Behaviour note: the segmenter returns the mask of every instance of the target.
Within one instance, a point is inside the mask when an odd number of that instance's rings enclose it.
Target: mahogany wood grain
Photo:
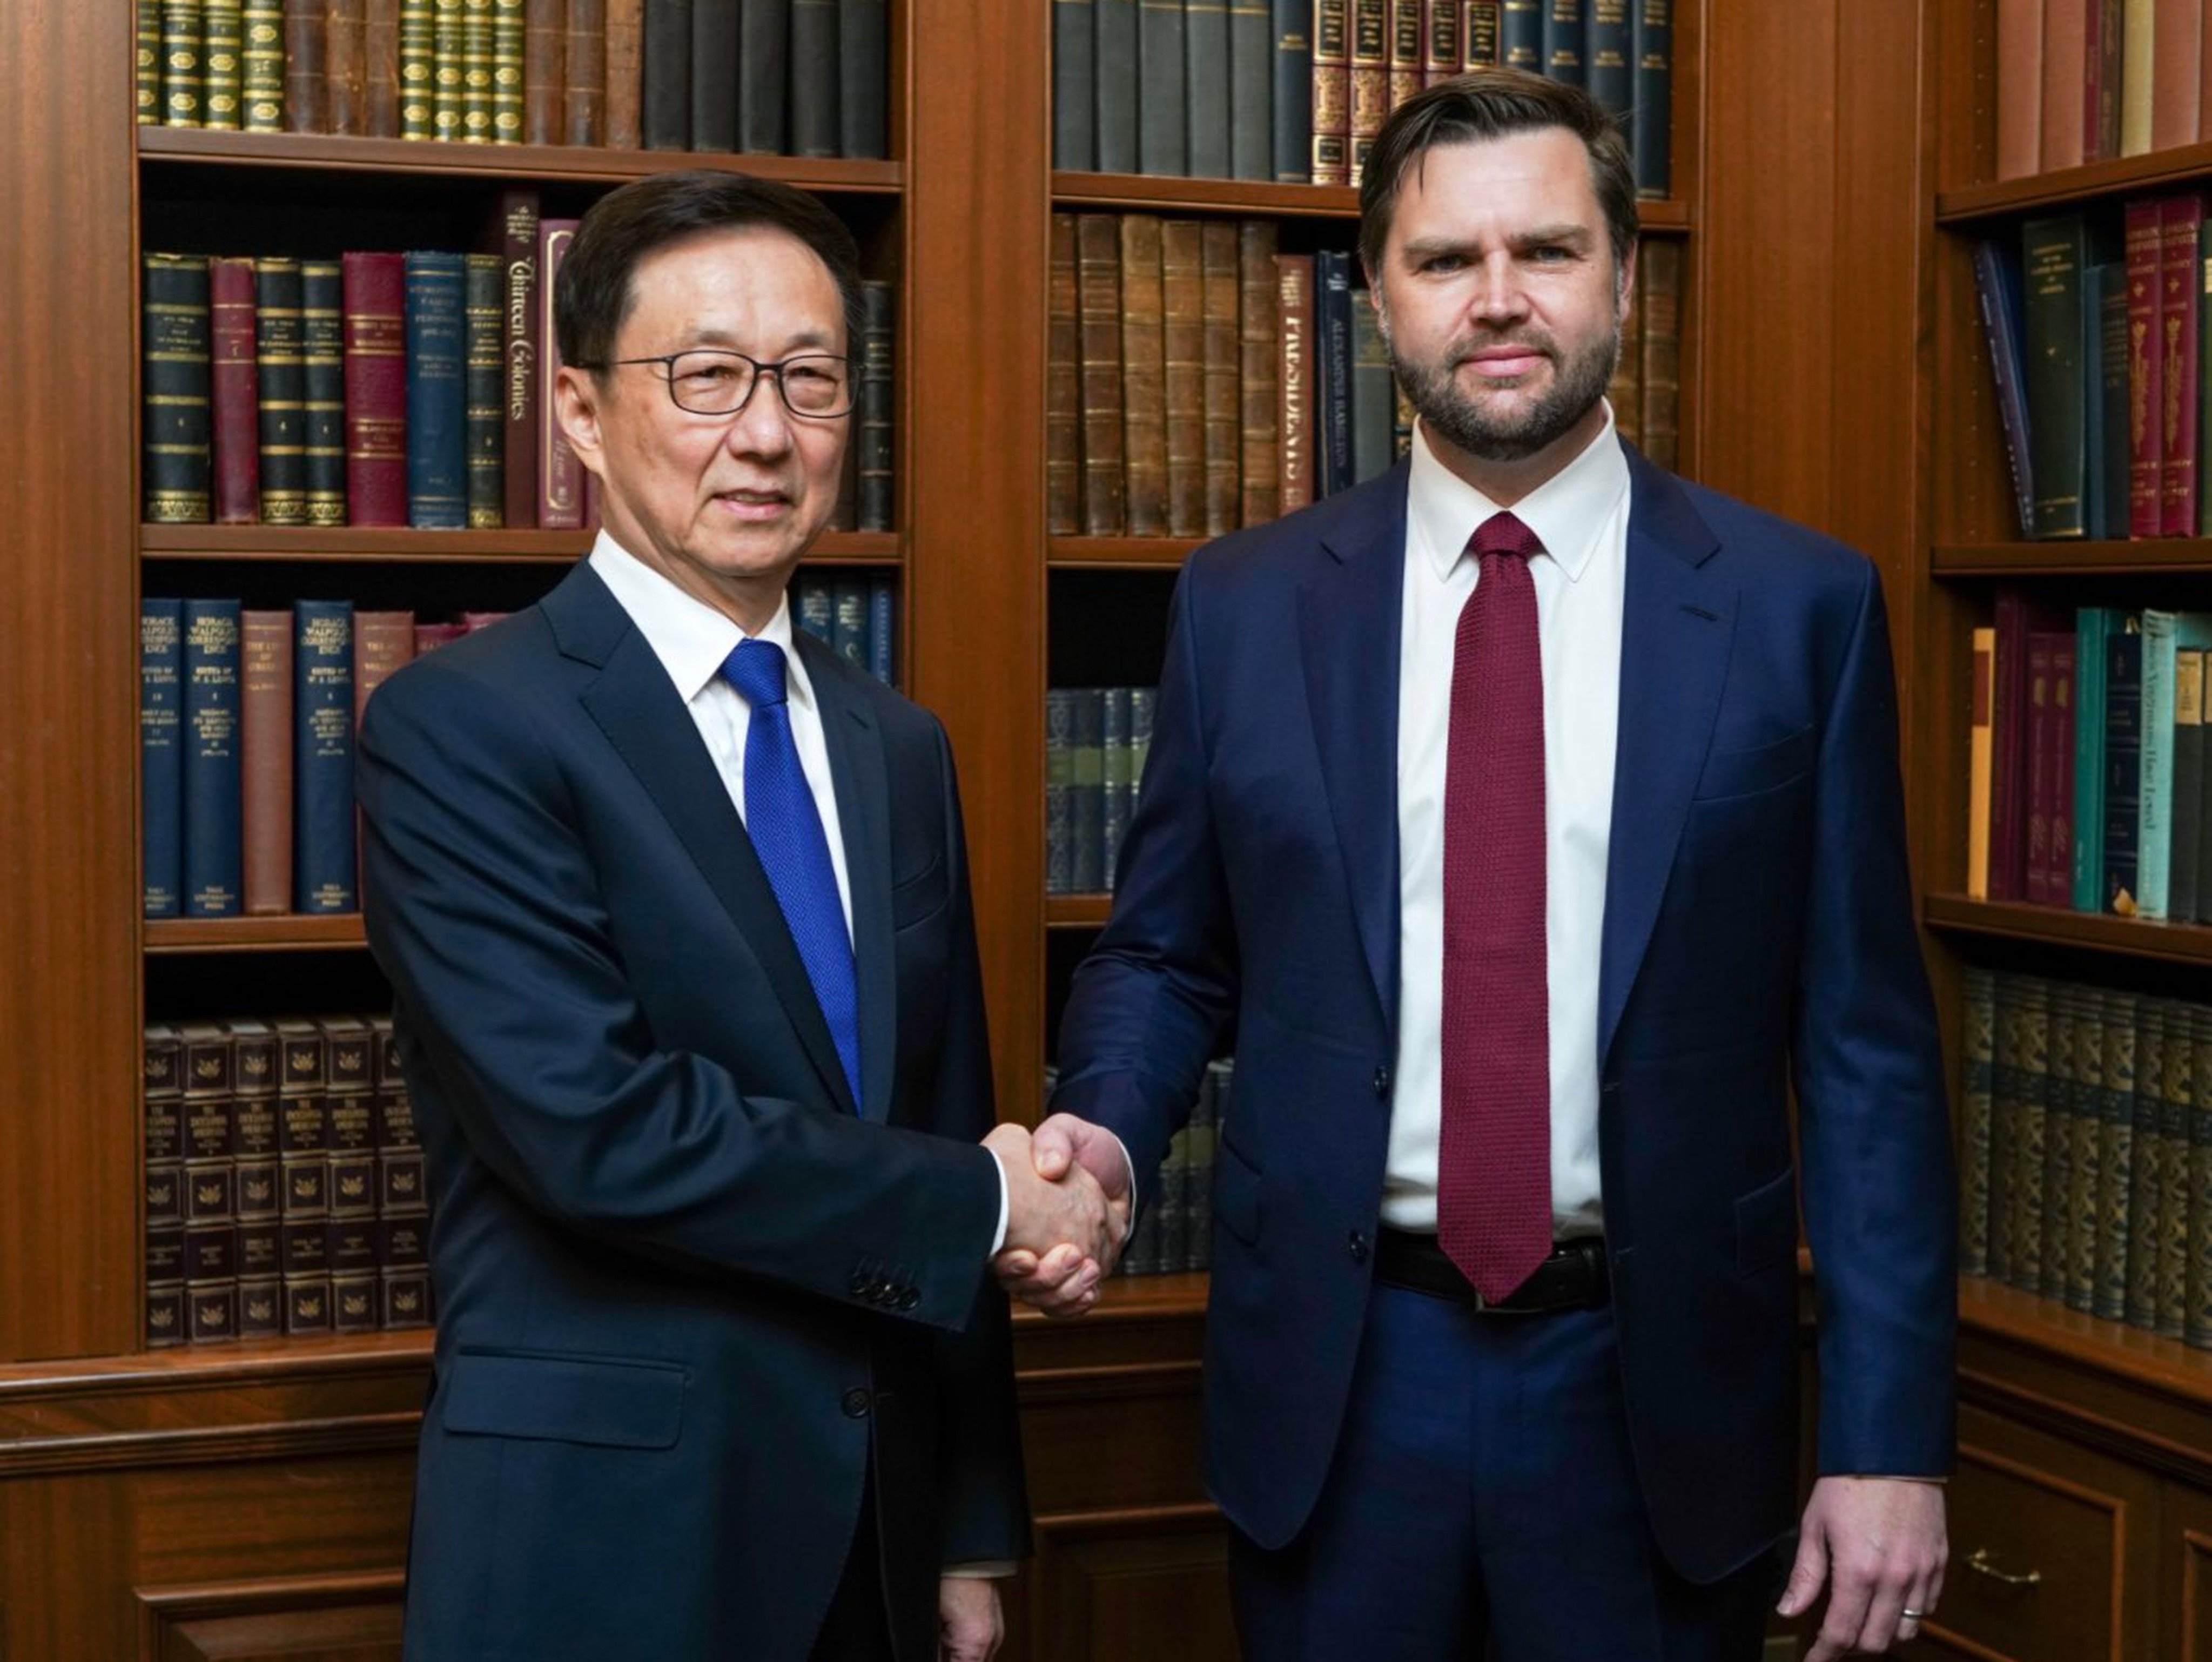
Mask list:
[[[464,563],[483,561],[572,562],[591,549],[595,533],[573,531],[508,530],[459,531],[355,527],[329,529],[266,525],[146,525],[141,527],[140,549],[143,558],[239,561],[266,560],[393,563],[423,561]],[[807,555],[806,566],[895,565],[902,559],[900,540],[895,533],[833,531],[823,534]]]

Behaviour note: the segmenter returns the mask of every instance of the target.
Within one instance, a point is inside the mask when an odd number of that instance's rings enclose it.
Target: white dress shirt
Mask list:
[[[1555,1236],[1595,1234],[1602,1223],[1597,1144],[1597,1003],[1616,747],[1629,496],[1628,467],[1608,411],[1606,428],[1568,467],[1510,509],[1540,540],[1546,551],[1530,561],[1537,605],[1544,694],[1547,975],[1553,1205]],[[1451,685],[1458,618],[1478,579],[1478,562],[1463,551],[1474,530],[1499,508],[1437,461],[1417,426],[1411,459],[1404,569],[1397,762],[1401,938],[1395,1083],[1382,1212],[1386,1225],[1424,1233],[1436,1229],[1442,1058],[1444,802]]]

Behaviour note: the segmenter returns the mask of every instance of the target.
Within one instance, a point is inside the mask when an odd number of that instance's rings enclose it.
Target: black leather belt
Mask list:
[[[1559,1244],[1519,1288],[1502,1301],[1488,1301],[1474,1288],[1431,1235],[1382,1228],[1376,1233],[1376,1278],[1392,1285],[1464,1303],[1480,1312],[1504,1314],[1530,1314],[1602,1306],[1608,1295],[1607,1258],[1601,1237],[1583,1237]]]

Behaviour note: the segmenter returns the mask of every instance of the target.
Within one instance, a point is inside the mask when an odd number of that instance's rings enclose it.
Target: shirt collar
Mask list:
[[[687,706],[716,680],[722,664],[747,633],[724,614],[702,602],[626,550],[602,528],[588,556],[592,568],[610,589],[663,664]],[[787,594],[756,638],[777,645],[786,655],[790,698],[797,704],[811,705],[811,683],[795,651]]]
[[[1602,532],[1630,484],[1627,465],[1608,403],[1604,427],[1571,463],[1510,510],[1542,541],[1545,551],[1571,581],[1579,581],[1596,550]],[[1408,521],[1419,529],[1438,581],[1448,579],[1474,531],[1501,508],[1439,461],[1426,442],[1425,422],[1415,423],[1408,488]]]

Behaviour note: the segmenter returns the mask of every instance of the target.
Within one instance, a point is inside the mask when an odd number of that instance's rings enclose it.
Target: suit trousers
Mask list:
[[[1232,1594],[1243,1653],[1249,1662],[1755,1662],[1787,1560],[1772,1551],[1714,1586],[1691,1585],[1662,1562],[1645,1518],[1626,1427],[1611,1310],[1604,1308],[1528,1315],[1484,1314],[1453,1300],[1379,1283],[1372,1290],[1345,1426],[1321,1500],[1303,1532],[1281,1550],[1263,1550],[1238,1532],[1232,1541]]]
[[[811,1662],[895,1662],[896,1655],[889,1626],[873,1492],[872,1461],[860,1509],[842,1574],[812,1649]]]

